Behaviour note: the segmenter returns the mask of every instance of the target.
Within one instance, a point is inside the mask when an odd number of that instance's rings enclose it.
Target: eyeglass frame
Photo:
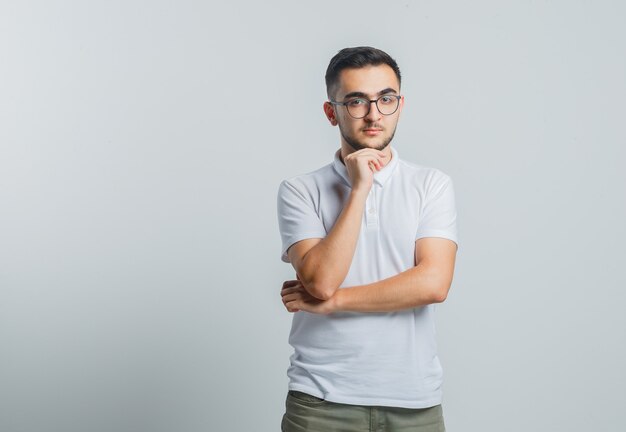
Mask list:
[[[341,102],[329,100],[329,103],[333,105],[340,105],[345,106],[348,113],[352,118],[357,119],[361,119],[367,117],[371,111],[371,104],[375,102],[376,108],[381,115],[388,116],[396,113],[400,105],[400,100],[402,99],[402,95],[388,94],[384,94],[373,100],[368,99],[364,97],[354,97],[347,101]],[[351,102],[358,99],[363,100],[369,102],[368,106],[368,110],[366,114],[361,117],[355,117],[351,114],[349,109],[347,105]],[[378,105],[378,101],[384,97],[396,97],[397,103],[395,110],[391,113],[387,114],[382,113]]]

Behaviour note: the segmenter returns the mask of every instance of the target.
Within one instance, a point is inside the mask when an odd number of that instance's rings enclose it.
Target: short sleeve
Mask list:
[[[312,201],[306,197],[305,193],[299,190],[291,183],[287,181],[283,181],[280,185],[278,192],[277,203],[277,209],[278,221],[282,244],[281,259],[285,262],[290,262],[287,253],[288,248],[295,243],[302,240],[310,238],[324,238],[327,233],[321,220],[316,212]]]
[[[430,237],[436,237],[445,238],[454,241],[458,246],[458,240],[456,220],[456,212],[454,188],[451,179],[440,171],[436,177],[430,182],[422,209],[416,235],[416,240],[421,238]]]

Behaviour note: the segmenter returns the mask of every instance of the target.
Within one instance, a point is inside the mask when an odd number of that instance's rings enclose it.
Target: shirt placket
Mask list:
[[[365,214],[365,219],[367,228],[374,228],[378,227],[378,216],[379,212],[378,199],[379,192],[376,184],[373,184],[368,196],[366,203]]]

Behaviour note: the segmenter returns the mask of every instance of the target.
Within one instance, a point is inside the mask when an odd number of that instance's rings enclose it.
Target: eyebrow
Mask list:
[[[366,94],[362,92],[354,91],[356,92],[351,92],[347,94],[344,96],[344,100],[349,98],[353,98],[357,97],[360,98],[368,98],[370,97]],[[397,90],[389,87],[385,89],[378,92],[378,96],[379,96],[390,93],[397,93]]]

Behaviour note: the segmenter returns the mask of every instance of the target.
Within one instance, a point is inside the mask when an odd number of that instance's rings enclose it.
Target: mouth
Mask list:
[[[366,135],[371,136],[375,136],[379,135],[383,131],[382,129],[374,128],[365,128],[367,129],[363,129],[363,131]]]

